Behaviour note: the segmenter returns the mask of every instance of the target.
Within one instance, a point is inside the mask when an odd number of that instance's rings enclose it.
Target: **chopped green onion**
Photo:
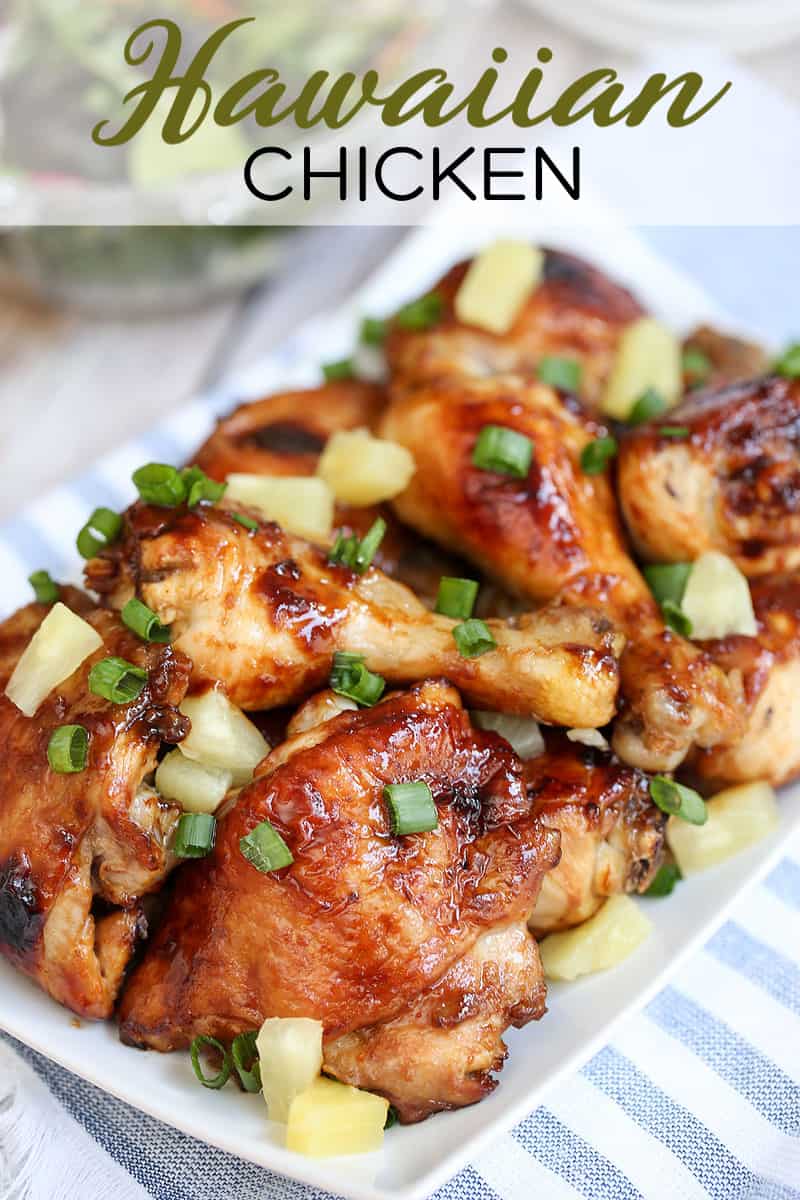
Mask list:
[[[685,614],[680,606],[669,600],[665,600],[661,605],[662,612],[666,625],[683,637],[690,638],[693,630],[692,620]]]
[[[661,811],[678,817],[692,824],[699,825],[705,824],[708,818],[707,807],[702,797],[695,791],[663,775],[656,775],[650,781],[649,789],[652,800]]]
[[[118,657],[110,656],[96,663],[91,668],[88,681],[89,689],[93,694],[98,695],[114,703],[126,704],[137,698],[143,689],[147,680],[147,671]]]
[[[438,827],[438,814],[429,785],[423,781],[387,785],[384,789],[384,798],[389,808],[391,832],[397,836],[431,831]]]
[[[88,757],[89,736],[85,727],[79,724],[62,725],[54,730],[49,740],[47,751],[48,762],[53,771],[60,774],[75,773],[85,770]]]
[[[503,426],[487,425],[481,429],[472,454],[472,462],[478,469],[524,478],[529,470],[533,454],[533,443],[530,438],[512,429]]]
[[[616,439],[610,436],[605,436],[594,439],[583,448],[580,458],[581,469],[585,474],[592,475],[602,473],[610,460],[617,454],[618,446]]]
[[[222,1088],[227,1082],[231,1074],[232,1064],[231,1055],[220,1041],[210,1036],[200,1035],[193,1040],[190,1047],[191,1062],[196,1077],[203,1086],[216,1090]],[[222,1055],[222,1064],[218,1073],[210,1077],[204,1075],[200,1061],[200,1050],[205,1047],[212,1048]]]
[[[676,425],[672,426],[660,426],[657,431],[659,436],[668,438],[681,439],[689,438],[691,432],[689,428],[685,426],[680,426]]]
[[[646,581],[655,599],[662,605],[668,600],[679,606],[683,598],[689,575],[693,567],[693,563],[673,563],[671,564],[656,564],[645,566],[643,572]]]
[[[401,328],[412,331],[420,331],[431,327],[439,321],[443,310],[443,300],[436,292],[431,292],[401,307],[395,314],[395,321]]]
[[[399,1117],[398,1111],[395,1106],[390,1104],[388,1108],[384,1127],[385,1131],[391,1128],[398,1123]]]
[[[800,342],[795,342],[788,346],[783,353],[775,363],[773,368],[776,373],[788,378],[793,379],[800,378]]]
[[[470,618],[455,626],[451,631],[461,656],[469,658],[477,657],[495,648],[496,643],[487,625],[481,620],[474,618]]]
[[[387,326],[385,319],[366,317],[362,320],[360,331],[360,340],[362,344],[376,346],[381,345],[385,339]]]
[[[325,381],[328,382],[353,378],[355,373],[352,358],[346,358],[327,363],[322,366],[322,371]]]
[[[58,585],[52,579],[48,571],[42,569],[34,572],[30,575],[28,580],[34,590],[36,601],[42,604],[52,604],[58,600],[60,594]]]
[[[651,897],[663,897],[672,893],[677,882],[683,879],[680,870],[676,864],[668,863],[661,866],[654,877],[649,887],[645,890],[644,895]]]
[[[247,860],[262,873],[279,870],[294,863],[294,858],[285,841],[269,821],[265,819],[248,834],[240,839],[240,851]]]
[[[475,580],[452,577],[442,577],[440,581],[435,612],[456,619],[466,619],[471,617],[477,596],[479,585]]]
[[[627,424],[632,425],[638,425],[646,422],[666,411],[668,407],[667,399],[655,388],[649,388],[639,396],[627,418]]]
[[[182,814],[178,822],[173,848],[175,855],[180,858],[198,858],[206,856],[214,847],[216,835],[216,819],[213,814],[202,812],[197,813],[187,812]]]
[[[231,1047],[231,1055],[233,1063],[245,1091],[251,1093],[256,1093],[260,1091],[262,1086],[260,1064],[256,1047],[257,1031],[250,1031],[238,1035],[233,1041]]]
[[[157,614],[137,598],[133,596],[123,607],[120,614],[123,623],[141,638],[148,642],[169,643],[171,635],[170,626],[162,624],[159,620]]]
[[[361,706],[368,707],[373,706],[381,697],[385,688],[385,681],[381,676],[368,670],[364,664],[363,656],[345,652],[334,653],[330,682],[331,689],[338,694],[352,699]]]
[[[580,386],[582,371],[581,363],[577,360],[558,356],[545,356],[539,362],[537,368],[537,376],[540,381],[559,390],[572,393],[577,392]]]
[[[691,387],[697,387],[705,383],[712,371],[712,363],[708,356],[701,350],[695,347],[688,346],[684,351],[682,357],[682,367],[683,373],[691,377]]]
[[[183,503],[187,496],[187,484],[181,472],[172,466],[156,463],[149,463],[137,469],[133,474],[132,479],[143,502],[162,507],[175,507]]]
[[[89,519],[77,536],[76,543],[79,552],[86,560],[94,557],[97,552],[117,539],[121,530],[123,521],[121,515],[105,507],[98,507],[91,515]]]
[[[199,466],[195,465],[182,469],[182,477],[186,491],[186,504],[191,509],[201,502],[215,503],[222,498],[227,488],[227,483],[214,480],[205,474]]]
[[[259,522],[243,514],[235,513],[230,513],[230,518],[249,531],[257,530],[259,527]]]
[[[371,564],[387,528],[385,519],[378,517],[361,540],[354,534],[347,536],[338,534],[327,559],[332,564],[347,566],[362,575]]]

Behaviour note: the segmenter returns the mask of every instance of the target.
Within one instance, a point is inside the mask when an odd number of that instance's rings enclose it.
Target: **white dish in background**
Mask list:
[[[281,1128],[268,1122],[262,1100],[229,1087],[220,1092],[204,1090],[195,1081],[187,1054],[141,1053],[120,1045],[114,1025],[75,1024],[73,1018],[4,962],[0,962],[0,1028],[115,1096],[197,1138],[290,1177],[357,1200],[418,1200],[430,1193],[541,1102],[556,1082],[576,1070],[611,1038],[615,1025],[647,1003],[667,982],[683,958],[709,938],[743,890],[761,878],[780,855],[784,840],[800,827],[800,784],[781,794],[781,828],[767,840],[720,867],[684,882],[668,899],[640,901],[655,924],[652,936],[629,960],[613,970],[570,984],[552,985],[545,1020],[506,1035],[510,1053],[495,1093],[476,1107],[437,1116],[417,1126],[391,1129],[381,1152],[357,1158],[311,1160],[289,1152],[281,1143]],[[214,411],[230,408],[238,398],[318,378],[318,363],[348,352],[360,314],[386,312],[427,287],[446,266],[473,246],[490,240],[497,231],[485,226],[482,231],[438,228],[413,233],[346,310],[310,323],[279,352],[239,376],[221,393],[197,402],[165,424],[163,434],[185,454],[206,434]],[[723,319],[702,291],[624,230],[577,231],[546,235],[546,241],[587,255],[636,289],[657,314],[682,329],[700,320]],[[71,545],[86,503],[67,485],[36,502],[24,515],[32,528],[56,547]],[[152,455],[146,444],[124,446],[94,466],[92,480],[108,488],[107,503],[122,504],[133,497],[127,484],[132,468]],[[28,599],[27,571],[40,563],[24,565],[0,532],[4,614]],[[73,577],[79,578],[79,561],[71,560]]]

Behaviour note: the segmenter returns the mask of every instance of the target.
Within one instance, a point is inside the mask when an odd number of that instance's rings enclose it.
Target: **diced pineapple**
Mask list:
[[[668,328],[653,318],[643,317],[630,324],[621,336],[614,364],[608,379],[601,409],[610,416],[624,421],[641,395],[649,389],[655,389],[671,408],[678,402],[682,391],[682,363],[680,342]]]
[[[539,945],[541,960],[546,976],[556,980],[570,980],[615,966],[624,960],[649,936],[653,925],[632,899],[624,894],[609,898],[594,916],[576,928],[547,936]]]
[[[473,259],[455,297],[454,305],[456,316],[461,321],[500,335],[507,333],[511,328],[525,302],[542,280],[545,257],[543,251],[527,242],[508,240],[500,240],[486,248]]]
[[[328,1078],[319,1078],[310,1087],[295,1098],[289,1108],[286,1143],[287,1148],[310,1157],[322,1157],[364,1153],[382,1148],[388,1101],[383,1098]]]
[[[178,748],[166,755],[157,768],[155,776],[156,789],[161,796],[180,805],[185,812],[214,813],[233,784],[233,776],[231,771],[202,764],[185,756]]]
[[[539,726],[534,718],[510,715],[491,711],[476,711],[472,713],[473,720],[480,728],[496,732],[506,740],[520,757],[525,760],[531,759],[543,753],[545,746],[544,739]]]
[[[103,640],[95,629],[61,602],[53,605],[21,655],[5,689],[6,696],[28,717],[32,717],[48,694],[68,677],[92,654],[102,646]]]
[[[683,875],[699,872],[718,864],[767,836],[778,826],[779,816],[775,793],[767,782],[755,782],[725,789],[707,802],[707,822],[701,826],[691,825],[674,816],[669,819],[667,827],[667,842]]]
[[[681,609],[692,625],[691,638],[698,639],[720,638],[735,634],[755,636],[757,628],[748,581],[733,561],[725,555],[715,551],[707,551],[696,560],[689,574],[681,602]]]
[[[395,442],[374,437],[367,429],[336,432],[330,437],[318,462],[317,473],[326,482],[336,499],[344,503],[359,506],[367,506],[393,498],[405,489],[414,473],[415,465],[413,457],[407,448]]]
[[[213,688],[199,695],[185,698],[179,708],[191,720],[191,730],[179,745],[180,752],[188,758],[208,766],[230,772],[235,787],[249,782],[258,763],[269,753],[270,747],[257,727],[232,703],[221,689]]]
[[[286,1122],[294,1099],[309,1088],[319,1077],[322,1065],[322,1043],[323,1027],[321,1022],[308,1018],[269,1018],[264,1021],[256,1040],[261,1073],[263,1095],[268,1107],[270,1120]]]
[[[589,747],[605,751],[611,749],[607,740],[596,728],[574,728],[567,730],[566,737],[572,742],[582,744]]]
[[[253,507],[269,520],[277,522],[285,531],[315,542],[328,541],[332,530],[334,498],[326,482],[320,477],[289,476],[285,477],[235,473],[228,476],[225,499]]]

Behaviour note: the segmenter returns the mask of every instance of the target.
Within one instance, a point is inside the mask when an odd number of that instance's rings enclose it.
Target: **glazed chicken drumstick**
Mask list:
[[[503,1030],[543,1015],[545,988],[535,940],[525,929],[544,875],[558,860],[558,835],[531,815],[521,762],[502,738],[473,728],[454,688],[431,680],[361,711],[346,711],[298,733],[271,753],[219,821],[216,845],[210,856],[182,869],[164,922],[128,985],[121,1006],[121,1035],[126,1042],[165,1050],[187,1046],[198,1033],[229,1039],[273,1016],[307,1016],[324,1025],[324,1069],[341,1079],[387,1095],[405,1122],[478,1100],[491,1089],[504,1057]],[[438,824],[427,833],[393,836],[383,788],[411,780],[429,785]],[[262,872],[241,854],[240,839],[267,820],[288,845],[294,862],[279,870]]]
[[[87,581],[112,607],[121,607],[134,593],[172,629],[174,644],[194,662],[193,685],[220,680],[233,702],[245,709],[262,709],[299,701],[328,680],[335,651],[363,654],[367,667],[393,683],[409,683],[435,673],[449,678],[475,707],[535,715],[547,723],[585,726],[609,721],[614,712],[618,685],[617,657],[623,643],[609,621],[591,609],[551,609],[519,619],[516,628],[500,620],[490,624],[497,648],[474,658],[462,657],[452,633],[455,621],[429,612],[410,590],[373,567],[360,574],[346,566],[331,565],[324,550],[283,533],[276,524],[261,520],[253,531],[242,527],[225,507],[155,508],[137,504],[127,513],[121,541],[87,565]]]

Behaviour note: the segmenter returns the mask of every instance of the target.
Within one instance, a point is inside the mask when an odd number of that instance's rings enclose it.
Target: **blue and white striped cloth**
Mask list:
[[[796,839],[763,883],[740,901],[725,925],[687,962],[669,985],[576,1075],[549,1092],[547,1102],[435,1194],[441,1200],[574,1200],[579,1196],[609,1200],[790,1200],[800,1198],[800,840]],[[297,1184],[196,1141],[125,1105],[9,1038],[6,1045],[30,1065],[57,1100],[108,1154],[108,1185],[80,1193],[80,1200],[96,1200],[112,1191],[130,1200],[322,1200],[324,1193]],[[83,478],[61,489],[0,530],[0,565],[5,611],[27,598],[26,573],[43,565],[59,577],[77,577],[71,537],[95,504],[124,504],[130,471],[146,458],[180,462],[204,434],[212,412],[227,409],[241,395],[225,388],[133,446],[121,448]],[[795,282],[800,276],[800,231],[681,231],[647,234],[661,252],[682,260],[716,291],[732,257],[748,286],[741,299],[722,292],[733,315],[780,340],[800,331]],[[253,374],[252,386],[265,390],[284,380],[304,348],[294,343]],[[4,1193],[0,1160],[0,1198],[54,1197],[56,1188]]]

